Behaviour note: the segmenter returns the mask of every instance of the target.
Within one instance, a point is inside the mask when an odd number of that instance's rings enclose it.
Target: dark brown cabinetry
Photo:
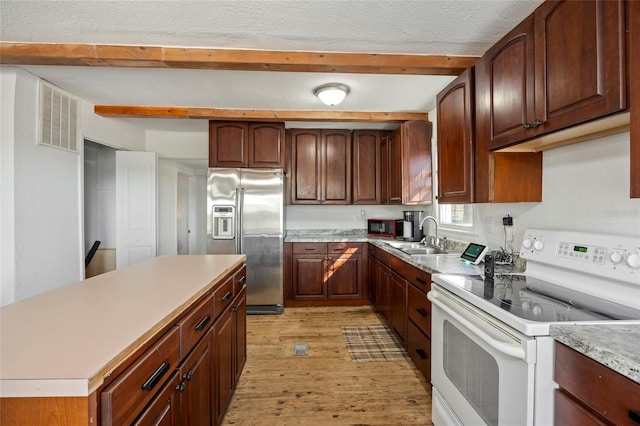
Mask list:
[[[354,130],[353,135],[353,204],[380,204],[382,191],[381,186],[381,138],[382,132],[374,130]]]
[[[571,426],[576,425],[637,425],[640,418],[640,385],[599,363],[560,343],[555,342],[555,365],[554,378],[561,388],[555,391],[555,405],[554,416],[556,425]]]
[[[472,119],[474,132],[473,157],[472,167],[473,171],[473,183],[468,187],[473,188],[471,201],[478,203],[499,202],[538,202],[542,200],[542,152],[489,152],[491,133],[489,93],[477,77],[476,82],[474,107],[476,120]],[[440,184],[445,188],[457,188],[462,184],[460,177],[456,177],[454,173],[457,164],[462,164],[465,160],[462,156],[465,152],[459,151],[457,159],[455,151],[449,151],[448,155],[439,159],[440,175]],[[476,76],[483,73],[488,66],[488,57],[484,56],[477,61],[474,68]],[[442,202],[463,202],[464,197],[460,194],[459,200],[446,199]],[[457,118],[468,117],[466,113],[458,110]],[[521,130],[516,126],[501,125],[511,128],[515,132]],[[526,109],[526,105],[522,104],[519,108]],[[454,104],[450,104],[448,109],[453,109]],[[448,183],[448,179],[452,179],[453,184]]]
[[[628,2],[629,29],[629,37],[628,66],[630,70],[636,70],[635,73],[630,73],[629,76],[635,76],[628,79],[628,92],[630,103],[631,122],[630,139],[630,194],[631,198],[640,198],[640,167],[637,166],[640,164],[640,78],[637,78],[637,70],[640,70],[640,2],[634,1]]]
[[[548,0],[533,13],[487,51],[476,67],[478,91],[486,95],[482,100],[487,102],[486,114],[478,115],[478,120],[487,120],[489,134],[488,149],[500,149],[551,132],[611,114],[626,109],[625,76],[625,23],[624,2],[599,0],[579,2]]]
[[[391,136],[391,132],[383,132],[381,138],[381,149],[380,147],[381,155],[380,153],[381,163],[380,173],[381,179],[381,204],[390,204],[389,188],[390,172],[390,161],[389,152]]]
[[[367,292],[364,277],[367,271],[364,264],[363,244],[359,243],[291,243],[290,252],[291,261],[285,262],[286,267],[291,268],[290,288],[287,292],[287,306],[342,304],[348,302],[359,304],[367,303]]]
[[[438,178],[438,200],[442,203],[470,203],[474,201],[473,183],[474,135],[473,121],[474,95],[474,67],[466,70],[437,95],[437,120]]]
[[[347,130],[332,130],[292,129],[291,134],[291,204],[351,204],[351,132]]]
[[[387,204],[398,204],[407,205],[428,204],[432,203],[432,181],[431,146],[432,124],[427,121],[407,121],[394,131],[387,140],[383,142],[381,159],[387,163],[382,166],[384,180],[382,184],[386,191],[384,198]]]
[[[209,167],[268,167],[279,168],[284,167],[284,152],[285,132],[284,123],[236,122],[228,122],[210,121],[209,128]]]
[[[246,268],[243,264],[207,294],[194,303],[183,315],[150,346],[125,367],[101,392],[101,424],[174,425],[203,425],[220,424],[246,361]]]
[[[401,276],[394,272],[391,272],[389,281],[391,289],[390,294],[391,298],[390,303],[391,307],[390,311],[391,311],[390,325],[402,342],[405,342],[406,338],[407,314],[407,282]]]

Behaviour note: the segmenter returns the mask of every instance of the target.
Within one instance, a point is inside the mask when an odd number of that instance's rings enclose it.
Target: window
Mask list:
[[[440,224],[446,227],[457,228],[457,229],[471,231],[473,228],[473,205],[469,204],[441,204],[439,207],[439,220]]]

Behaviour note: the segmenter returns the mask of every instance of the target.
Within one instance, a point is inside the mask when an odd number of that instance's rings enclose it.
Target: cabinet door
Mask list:
[[[176,370],[167,382],[140,415],[133,423],[136,426],[178,426],[184,424],[181,416],[180,393],[181,378],[178,370]],[[210,405],[210,401],[207,401],[207,405]]]
[[[438,199],[440,203],[469,203],[473,202],[473,129],[473,67],[467,69],[457,78],[437,95],[437,116],[438,124],[437,128],[438,170]]]
[[[403,192],[402,184],[403,182],[403,169],[402,171],[403,161],[402,138],[401,127],[392,133],[388,142],[388,153],[389,157],[388,162],[389,166],[388,171],[388,204],[403,204],[402,196]]]
[[[233,349],[234,345],[234,328],[232,310],[230,307],[219,317],[214,326],[214,357],[213,361],[214,369],[214,380],[215,388],[214,392],[216,419],[216,424],[220,424],[223,418],[233,393],[234,385],[234,378],[233,363],[234,353]]]
[[[245,167],[248,163],[248,154],[249,150],[248,141],[248,123],[240,122],[226,122],[210,121],[209,130],[209,167]]]
[[[291,130],[291,165],[292,169],[291,186],[291,204],[316,204],[322,200],[321,187],[321,157],[322,153],[321,144],[321,130],[297,129]]]
[[[378,309],[378,303],[377,290],[379,277],[378,277],[380,266],[379,262],[377,260],[370,257],[368,260],[369,294],[369,298],[372,305]]]
[[[381,204],[381,132],[374,130],[355,130],[353,134],[353,204]]]
[[[211,424],[214,417],[211,401],[213,370],[212,355],[213,333],[213,326],[204,338],[198,344],[184,362],[181,370],[182,385],[184,390],[182,402],[183,424],[188,425],[207,425]]]
[[[390,145],[391,134],[385,131],[381,138],[380,159],[381,157],[381,204],[390,204],[389,200],[390,166],[390,157],[389,153]]]
[[[358,299],[362,297],[362,283],[362,272],[361,274],[362,263],[360,254],[355,254],[337,257],[333,259],[329,258],[329,264],[327,285],[328,289],[328,299]]]
[[[243,370],[247,357],[247,346],[246,325],[247,321],[246,288],[244,288],[237,297],[233,307],[234,317],[235,339],[234,372],[235,370],[234,387],[237,385]]]
[[[478,91],[482,96],[478,97],[477,102],[488,106],[487,115],[482,119],[487,120],[489,131],[489,149],[501,148],[534,136],[535,130],[533,126],[534,114],[534,55],[533,16],[529,16],[486,52],[481,61],[476,64],[476,83],[478,87]]]
[[[322,130],[322,204],[351,204],[351,134],[349,130]]]
[[[279,168],[284,167],[284,150],[285,128],[283,123],[249,123],[248,133],[249,139],[248,165],[251,167],[267,167]]]
[[[392,321],[392,309],[391,286],[391,270],[386,266],[381,264],[379,276],[377,292],[379,303],[379,310],[390,325]]]
[[[535,133],[540,134],[566,127],[622,110],[626,107],[625,80],[625,25],[624,2],[619,0],[599,0],[595,1],[547,1],[534,11],[535,55],[535,119],[541,122]]]
[[[402,159],[402,179],[401,184],[402,204],[409,205],[418,205],[431,204],[433,195],[431,146],[432,124],[427,121],[417,121],[407,121],[401,125]]]
[[[390,277],[391,295],[391,324],[393,329],[403,342],[406,340],[407,303],[407,283],[403,278],[393,272]]]
[[[327,296],[327,289],[325,283],[326,255],[299,255],[293,254],[293,298],[296,300],[326,300]]]

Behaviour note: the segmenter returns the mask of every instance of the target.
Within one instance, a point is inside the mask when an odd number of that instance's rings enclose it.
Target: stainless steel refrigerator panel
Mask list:
[[[247,300],[248,310],[251,314],[254,306],[259,307],[272,306],[274,310],[283,305],[283,267],[282,238],[278,236],[245,236],[245,253],[247,257]],[[263,309],[262,307],[255,310]]]
[[[240,185],[241,174],[239,169],[209,169],[207,185],[208,190],[207,201],[207,253],[212,254],[236,254],[239,242],[237,238],[237,229],[233,230],[233,238],[219,239],[214,239],[215,226],[214,223],[214,210],[216,206],[232,206],[236,215],[233,222],[236,229],[237,225],[238,201],[238,196]]]
[[[242,215],[242,235],[283,235],[283,175],[281,170],[242,169],[241,187]]]

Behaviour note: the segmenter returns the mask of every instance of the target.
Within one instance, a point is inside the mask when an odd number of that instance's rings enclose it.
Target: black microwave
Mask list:
[[[391,237],[402,236],[403,232],[403,219],[368,219],[367,231],[370,236],[376,236]]]

